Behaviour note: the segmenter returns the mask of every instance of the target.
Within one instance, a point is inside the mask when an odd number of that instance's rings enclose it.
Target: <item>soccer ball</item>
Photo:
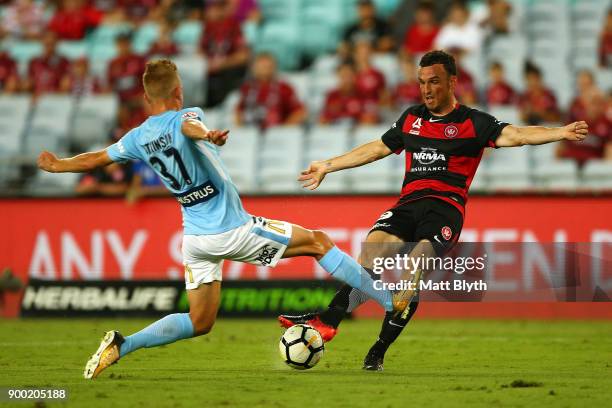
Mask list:
[[[320,360],[324,353],[324,345],[323,340],[319,332],[311,326],[302,324],[298,324],[288,328],[281,338],[279,344],[279,350],[281,357],[290,367],[301,370],[309,369],[315,366]]]

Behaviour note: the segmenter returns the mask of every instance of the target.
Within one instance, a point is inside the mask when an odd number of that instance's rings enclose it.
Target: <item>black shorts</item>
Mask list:
[[[412,201],[402,202],[382,214],[370,231],[383,231],[396,236],[406,242],[418,242],[424,239],[431,241],[438,256],[442,256],[450,250],[458,240],[463,224],[463,216],[459,210],[451,205],[439,199],[433,198],[423,198]]]

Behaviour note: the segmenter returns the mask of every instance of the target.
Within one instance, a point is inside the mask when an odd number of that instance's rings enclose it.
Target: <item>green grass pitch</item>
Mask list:
[[[304,406],[308,407],[489,406],[609,406],[612,395],[612,324],[608,322],[554,321],[550,322],[449,320],[420,320],[416,318],[388,352],[384,372],[366,372],[361,369],[362,359],[378,332],[379,320],[344,321],[337,338],[326,345],[326,352],[320,364],[312,370],[298,371],[285,366],[278,355],[277,344],[282,332],[274,319],[258,320],[220,319],[210,335],[158,348],[136,351],[103,373],[99,379],[90,382],[81,378],[86,359],[96,350],[103,331],[116,328],[127,335],[143,327],[149,320],[122,319],[110,320],[28,320],[0,322],[0,386],[22,387],[26,386],[67,388],[69,395],[68,404],[45,402],[42,406],[110,407],[271,407]],[[35,405],[19,403],[18,407]]]

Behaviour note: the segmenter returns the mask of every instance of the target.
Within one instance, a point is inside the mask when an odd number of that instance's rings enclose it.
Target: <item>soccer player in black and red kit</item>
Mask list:
[[[550,128],[537,126],[521,127],[499,121],[489,114],[458,104],[454,94],[457,83],[457,68],[453,57],[443,51],[430,51],[423,56],[419,64],[418,78],[423,104],[409,107],[382,137],[335,158],[314,162],[299,176],[306,189],[316,189],[328,173],[359,166],[384,158],[394,152],[398,154],[405,152],[406,158],[405,175],[399,201],[390,209],[382,214],[367,236],[366,245],[377,244],[382,248],[386,244],[416,243],[410,255],[441,256],[448,252],[458,240],[463,224],[468,190],[485,148],[492,148],[536,145],[564,140],[579,141],[587,137],[588,125],[584,122],[575,122],[562,127]],[[280,315],[279,320],[284,327],[306,322],[318,329],[327,342],[335,336],[337,327],[347,313],[367,300],[366,296],[349,286],[342,286],[325,311],[298,316]],[[366,356],[363,369],[382,370],[385,352],[416,312],[418,304],[418,292],[406,294],[411,300],[405,312],[387,312],[378,338]],[[373,266],[362,256],[360,261],[366,270]],[[413,271],[418,278],[427,270]]]

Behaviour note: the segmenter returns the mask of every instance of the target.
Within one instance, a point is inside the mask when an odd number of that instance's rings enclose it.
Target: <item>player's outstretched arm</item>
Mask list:
[[[225,145],[228,136],[229,130],[209,130],[200,120],[189,119],[182,122],[181,130],[184,135],[194,140],[202,140],[209,141],[219,146]]]
[[[577,141],[583,140],[588,135],[588,124],[583,121],[574,122],[562,127],[555,127],[551,128],[538,126],[528,126],[522,127],[510,125],[505,127],[496,141],[496,147],[510,147],[528,145],[537,145],[564,140]]]
[[[379,139],[360,146],[340,156],[328,160],[312,162],[307,170],[303,171],[298,179],[303,183],[302,187],[312,190],[316,189],[322,182],[326,174],[344,169],[356,167],[381,159],[393,152]]]
[[[59,159],[55,154],[44,150],[39,156],[37,162],[38,167],[45,171],[54,173],[71,172],[86,172],[102,166],[106,166],[112,162],[106,150],[100,150],[100,151],[84,153],[70,158]]]

